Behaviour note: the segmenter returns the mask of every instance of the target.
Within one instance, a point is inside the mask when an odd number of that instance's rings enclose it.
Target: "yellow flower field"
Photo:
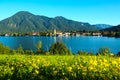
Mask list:
[[[69,56],[61,56],[57,55],[51,56],[53,55],[48,56],[38,55],[0,55],[0,80],[120,80],[120,57],[116,57],[98,56],[77,56],[73,55]]]

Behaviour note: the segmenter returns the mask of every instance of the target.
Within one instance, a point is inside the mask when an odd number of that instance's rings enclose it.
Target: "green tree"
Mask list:
[[[22,45],[19,45],[19,48],[17,49],[17,53],[22,54],[24,54],[24,51]]]
[[[55,55],[53,54],[65,55],[71,54],[71,52],[66,46],[66,45],[61,42],[57,42],[53,44],[52,44],[49,51],[50,51],[50,54],[52,54]]]
[[[100,48],[97,54],[98,55],[105,55],[103,56],[107,55],[110,55],[111,52],[109,48],[105,47],[101,48]]]
[[[120,37],[120,32],[116,32],[115,36],[116,38]]]
[[[44,54],[44,52],[42,48],[42,42],[40,40],[36,45],[36,53],[39,54]]]
[[[42,48],[42,42],[40,40],[36,45],[36,49],[39,50]]]

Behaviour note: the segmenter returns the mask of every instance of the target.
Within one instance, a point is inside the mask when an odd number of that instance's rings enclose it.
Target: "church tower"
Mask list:
[[[57,32],[55,28],[53,33],[55,36]]]

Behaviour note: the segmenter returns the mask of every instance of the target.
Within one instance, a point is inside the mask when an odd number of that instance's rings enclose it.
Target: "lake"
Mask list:
[[[98,52],[99,48],[106,47],[108,47],[113,53],[117,54],[120,50],[120,38],[115,38],[111,37],[113,38],[106,37],[90,36],[74,36],[60,37],[44,36],[24,36],[14,37],[10,37],[0,36],[0,42],[7,46],[8,46],[12,49],[16,49],[20,46],[18,45],[22,45],[22,46],[25,50],[29,49],[30,50],[35,50],[35,43],[36,45],[38,41],[42,41],[42,46],[43,44],[42,48],[45,50],[49,50],[50,45],[57,41],[60,41],[66,44],[67,46],[72,52],[77,53],[78,50],[86,51],[95,53]]]

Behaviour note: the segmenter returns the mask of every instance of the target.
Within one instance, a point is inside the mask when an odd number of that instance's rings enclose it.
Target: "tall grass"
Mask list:
[[[98,56],[76,56],[72,55],[68,56],[69,55],[64,56],[52,55],[49,56],[43,55],[44,56],[40,55],[0,55],[0,80],[119,80],[120,78],[120,57],[116,57]]]

